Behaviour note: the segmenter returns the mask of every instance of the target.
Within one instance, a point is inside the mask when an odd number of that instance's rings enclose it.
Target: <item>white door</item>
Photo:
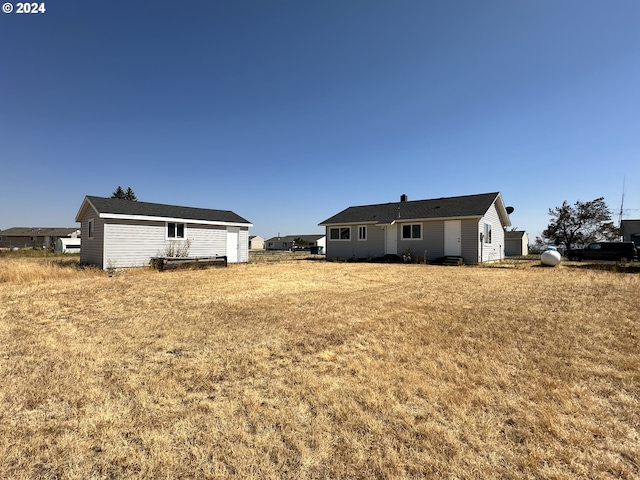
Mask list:
[[[461,220],[454,220],[452,221],[445,221],[444,228],[444,256],[461,256]]]
[[[237,263],[239,258],[239,227],[227,227],[227,244],[226,249],[227,261],[230,263]]]
[[[397,229],[397,225],[395,224],[393,225],[388,225],[386,228],[386,254],[392,254],[397,255],[398,238]]]

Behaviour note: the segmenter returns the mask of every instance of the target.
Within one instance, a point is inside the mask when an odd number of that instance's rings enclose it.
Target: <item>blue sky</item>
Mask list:
[[[255,224],[250,233],[266,237],[321,232],[317,224],[348,206],[395,201],[404,193],[412,200],[501,191],[506,204],[515,207],[511,223],[534,238],[547,226],[549,207],[604,196],[617,221],[625,181],[624,218],[640,218],[640,2],[636,0],[506,1],[217,0],[178,2],[55,0],[46,2],[45,14],[0,14],[0,230],[15,226],[75,226],[75,215],[85,195],[110,196],[117,186],[131,187],[142,201],[232,210]]]

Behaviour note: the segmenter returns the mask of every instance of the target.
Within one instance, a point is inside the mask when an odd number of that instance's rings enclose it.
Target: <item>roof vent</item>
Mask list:
[[[402,194],[400,198],[400,202],[407,202],[408,200],[408,196],[406,194]]]

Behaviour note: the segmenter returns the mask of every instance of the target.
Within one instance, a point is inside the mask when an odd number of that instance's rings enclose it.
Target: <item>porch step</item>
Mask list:
[[[464,258],[460,256],[444,256],[442,260],[442,265],[449,266],[460,266],[464,264]]]

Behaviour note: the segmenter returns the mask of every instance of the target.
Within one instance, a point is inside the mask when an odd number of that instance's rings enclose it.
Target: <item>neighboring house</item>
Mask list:
[[[258,236],[250,236],[249,239],[249,249],[252,250],[262,250],[265,248],[264,245],[264,240],[262,237]]]
[[[248,230],[253,224],[231,211],[186,207],[91,196],[86,196],[76,216],[76,221],[81,223],[82,245],[80,263],[96,265],[104,269],[111,267],[131,267],[148,265],[151,257],[168,256],[169,250],[188,250],[188,257],[227,256],[230,263],[248,262]]]
[[[317,246],[326,248],[326,234],[313,234],[311,235],[290,235],[273,237],[265,241],[265,248],[268,250],[289,250],[301,248],[309,249],[308,248]]]
[[[350,207],[320,223],[326,230],[326,254],[328,259],[373,258],[388,255],[402,255],[407,252],[433,259],[446,256],[462,257],[469,264],[503,259],[505,246],[504,227],[512,225],[500,192],[473,195],[413,201],[408,201],[407,195],[402,195],[400,202]]]
[[[44,227],[13,227],[0,232],[0,247],[13,248],[11,247],[22,248],[54,248],[57,238],[76,238],[80,236],[80,232],[76,227],[70,228],[60,227],[56,228]]]
[[[623,241],[633,241],[636,247],[640,247],[640,220],[622,220],[620,227],[620,233]]]
[[[519,256],[528,255],[528,244],[529,240],[526,231],[505,231],[505,256]]]

